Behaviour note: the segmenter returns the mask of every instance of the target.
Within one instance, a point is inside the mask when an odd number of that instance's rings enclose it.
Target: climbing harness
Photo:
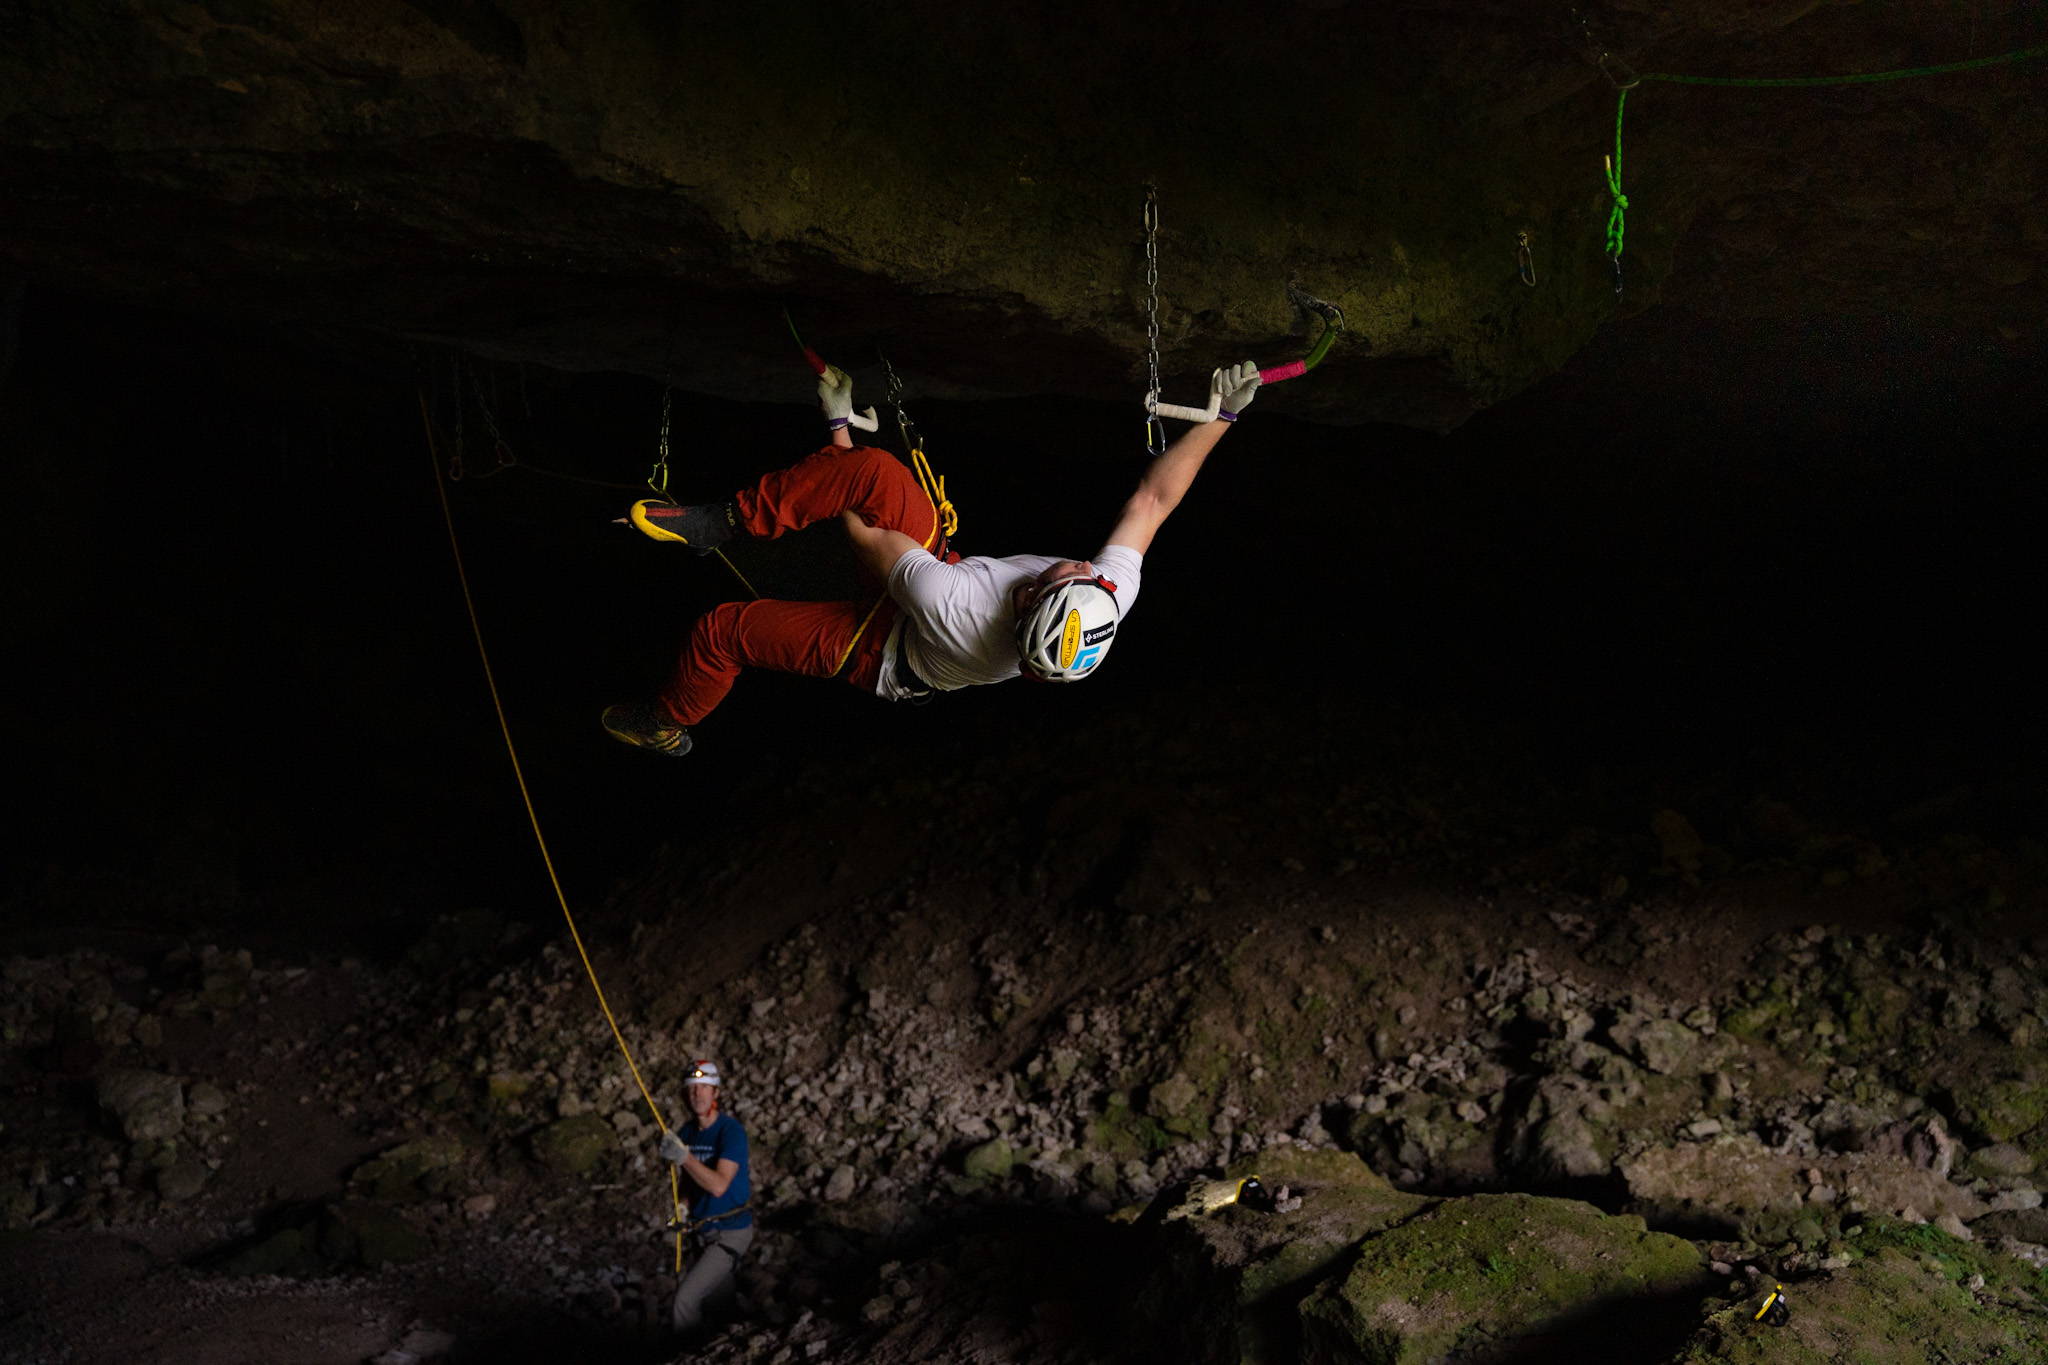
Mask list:
[[[1874,83],[1976,70],[2000,64],[2048,56],[2048,46],[2039,46],[1953,63],[1838,76],[1767,78],[1689,76],[1667,73],[1636,73],[1627,63],[1596,45],[1595,64],[1617,91],[1614,152],[1606,157],[1605,177],[1611,200],[1606,249],[1613,267],[1615,294],[1622,294],[1622,253],[1627,197],[1622,191],[1622,132],[1628,91],[1645,82],[1731,87],[1788,88]]]
[[[1157,457],[1165,448],[1161,416],[1200,423],[1216,420],[1223,395],[1212,389],[1206,409],[1160,402],[1157,308],[1157,237],[1158,215],[1156,187],[1148,184],[1145,211],[1147,282],[1148,389],[1145,400],[1148,452]],[[1316,314],[1323,322],[1322,332],[1303,359],[1258,370],[1262,387],[1301,376],[1320,364],[1345,321],[1340,307],[1307,294],[1290,281],[1285,291],[1298,309]]]
[[[889,383],[889,396],[914,472],[934,511],[934,527],[924,542],[924,548],[943,558],[948,539],[958,531],[958,513],[946,495],[944,481],[932,468],[924,450],[922,434],[902,404],[902,382],[885,357],[881,358]],[[672,390],[665,388],[657,457],[646,484],[662,503],[676,506],[668,491]],[[886,593],[878,596],[842,650],[833,670],[834,677],[845,668],[874,618],[888,598]],[[822,378],[833,369],[818,352],[804,342],[787,308],[783,310],[783,320],[814,374]],[[712,550],[755,600],[762,596],[722,549]],[[850,425],[865,432],[878,431],[879,421],[873,406],[849,418]],[[640,515],[638,503],[632,517],[614,520],[631,525]]]
[[[751,1201],[746,1201],[730,1209],[699,1219],[691,1219],[680,1214],[669,1221],[664,1230],[675,1233],[679,1236],[694,1238],[705,1228],[748,1211]]]
[[[418,396],[426,436],[429,459],[436,475],[435,482],[465,603],[499,725],[525,808],[553,889],[600,1006],[631,1074],[659,1129],[664,1133],[671,1131],[646,1084],[603,991],[554,866],[516,750],[488,654],[462,554],[435,446],[433,425],[423,390]],[[679,1171],[670,1168],[671,1226],[684,1222]],[[675,1239],[675,1269],[681,1272],[683,1239],[679,1230]]]

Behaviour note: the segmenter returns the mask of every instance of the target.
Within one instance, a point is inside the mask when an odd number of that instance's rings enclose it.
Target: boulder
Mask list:
[[[402,1201],[423,1199],[445,1193],[454,1171],[466,1154],[460,1141],[450,1136],[435,1136],[410,1141],[388,1150],[357,1168],[350,1176],[350,1187],[355,1193],[378,1199]]]
[[[1131,1228],[1131,1261],[1151,1267],[1138,1290],[1130,1320],[1143,1336],[1128,1343],[1132,1356],[1223,1362],[1296,1360],[1300,1331],[1295,1305],[1303,1294],[1345,1262],[1360,1242],[1431,1205],[1427,1197],[1399,1192],[1354,1154],[1289,1147],[1269,1150],[1226,1170],[1231,1179],[1255,1174],[1272,1193],[1285,1187],[1302,1199],[1299,1209],[1282,1215],[1234,1205],[1205,1217]]]
[[[1710,1283],[1704,1259],[1693,1243],[1648,1230],[1639,1218],[1609,1215],[1577,1201],[1508,1194],[1448,1199],[1365,1242],[1349,1272],[1318,1287],[1300,1305],[1305,1360],[1405,1365],[1473,1357],[1475,1352],[1525,1359],[1599,1358],[1624,1344],[1654,1360],[1649,1340],[1658,1332],[1681,1337],[1696,1319],[1694,1304]]]
[[[1996,1143],[1970,1153],[1964,1164],[1966,1173],[1972,1176],[1996,1179],[2022,1177],[2032,1173],[2036,1164],[2033,1157],[2014,1143]]]
[[[1170,1132],[1185,1136],[1204,1136],[1208,1130],[1205,1117],[1199,1110],[1200,1090],[1184,1073],[1177,1072],[1149,1088],[1146,1103],[1146,1112]]]
[[[1957,1118],[1979,1137],[1994,1143],[2012,1143],[2037,1159],[2048,1156],[2048,1057],[2042,1049],[2016,1050],[2013,1069],[1992,1079],[1969,1078],[1956,1083],[1953,1089]]]
[[[2048,1245],[2048,1208],[2036,1207],[2029,1209],[2000,1211],[1991,1213],[1975,1220],[1970,1226],[1975,1235],[1983,1239],[2010,1238],[2036,1245]]]
[[[1610,1027],[1609,1032],[1617,1047],[1632,1056],[1650,1071],[1663,1075],[1696,1074],[1700,1069],[1697,1063],[1701,1041],[1699,1035],[1677,1020],[1623,1014]]]
[[[963,1162],[964,1175],[973,1180],[992,1183],[1006,1179],[1014,1163],[1014,1154],[1009,1142],[1000,1138],[995,1138],[977,1145],[968,1151]]]
[[[125,1069],[110,1071],[101,1077],[97,1089],[98,1103],[131,1142],[143,1142],[174,1138],[184,1129],[185,1107],[182,1088],[175,1076],[153,1071]]]
[[[1531,1178],[1551,1182],[1597,1177],[1607,1173],[1612,1163],[1613,1140],[1595,1126],[1588,1111],[1598,1103],[1593,1084],[1577,1076],[1551,1075],[1538,1079],[1508,1127],[1507,1145],[1510,1161]]]
[[[610,1123],[596,1113],[585,1113],[549,1124],[534,1134],[531,1140],[533,1152],[542,1165],[559,1174],[577,1176],[588,1174],[606,1157],[618,1151],[618,1137]]]
[[[1967,1220],[1985,1213],[1987,1206],[1966,1189],[1950,1183],[1936,1171],[1899,1156],[1864,1152],[1815,1158],[1773,1151],[1752,1136],[1745,1134],[1706,1144],[1678,1144],[1636,1152],[1618,1164],[1633,1208],[1660,1221],[1718,1222],[1732,1228],[1757,1225],[1759,1215],[1774,1229],[1812,1203],[1811,1190],[1822,1188],[1855,1197],[1870,1211],[1896,1215],[1910,1210],[1927,1219],[1949,1213]],[[1806,1172],[1818,1170],[1821,1180],[1815,1183]]]
[[[167,1203],[181,1202],[196,1196],[210,1179],[211,1171],[203,1160],[192,1152],[183,1152],[167,1167],[155,1172],[155,1183],[160,1197]]]

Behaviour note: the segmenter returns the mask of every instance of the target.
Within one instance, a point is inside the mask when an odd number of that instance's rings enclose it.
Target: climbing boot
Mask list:
[[[730,502],[682,507],[655,499],[643,499],[633,503],[629,521],[648,536],[657,540],[685,543],[700,555],[710,553],[739,535],[735,503]]]
[[[601,721],[606,731],[618,740],[670,757],[681,757],[692,749],[692,741],[686,729],[675,724],[664,709],[653,703],[625,703],[607,707],[602,714]]]

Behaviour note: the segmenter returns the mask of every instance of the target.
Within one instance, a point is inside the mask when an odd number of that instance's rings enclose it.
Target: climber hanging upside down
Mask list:
[[[1151,463],[1093,561],[1030,555],[962,558],[944,542],[940,513],[909,468],[886,450],[854,445],[847,429],[853,412],[851,379],[835,367],[826,369],[817,389],[832,432],[831,444],[720,503],[678,506],[647,499],[634,505],[629,520],[651,538],[685,543],[704,555],[740,537],[774,538],[833,516],[841,519],[859,563],[887,587],[881,603],[760,600],[722,604],[697,620],[672,679],[652,701],[611,705],[601,716],[605,729],[619,740],[674,757],[692,749],[690,731],[722,701],[743,668],[764,668],[822,678],[839,677],[886,700],[906,700],[1027,674],[1043,681],[1076,682],[1098,669],[1138,594],[1143,556],[1224,432],[1252,400],[1261,381],[1257,365],[1248,362],[1214,372],[1211,392],[1221,397],[1216,419],[1192,426]]]

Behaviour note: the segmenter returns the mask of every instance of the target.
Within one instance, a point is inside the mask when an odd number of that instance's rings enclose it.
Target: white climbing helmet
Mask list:
[[[1026,674],[1044,681],[1071,682],[1087,676],[1101,663],[1115,637],[1119,616],[1115,585],[1105,578],[1079,576],[1050,584],[1035,604],[1017,619],[1017,639],[1022,669]]]
[[[706,1059],[697,1059],[685,1073],[683,1079],[684,1086],[695,1085],[705,1085],[716,1088],[722,1086],[722,1076],[716,1063]]]

